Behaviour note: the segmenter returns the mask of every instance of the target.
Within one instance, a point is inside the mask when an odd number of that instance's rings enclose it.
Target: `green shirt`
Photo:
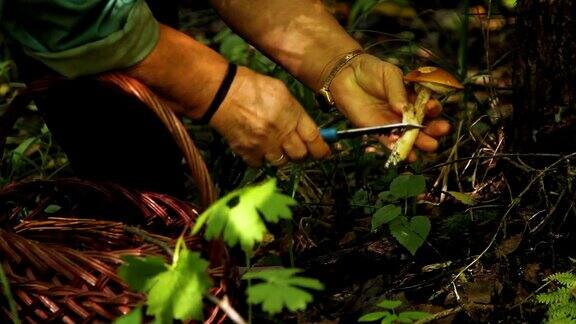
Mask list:
[[[157,43],[159,32],[159,24],[154,18],[144,0],[0,0],[0,24],[4,32],[20,43],[28,55],[42,62],[56,71],[70,78],[103,72],[109,70],[132,66],[148,55]]]

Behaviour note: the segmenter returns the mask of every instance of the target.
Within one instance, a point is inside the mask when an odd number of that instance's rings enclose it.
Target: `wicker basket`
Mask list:
[[[116,274],[116,269],[121,263],[120,256],[125,255],[167,255],[162,245],[172,245],[175,237],[191,227],[198,213],[197,207],[162,194],[129,190],[113,184],[92,183],[76,179],[66,179],[55,181],[39,181],[9,185],[0,190],[0,202],[15,201],[15,205],[0,207],[0,261],[10,282],[21,320],[32,323],[42,323],[51,321],[69,323],[100,322],[107,323],[127,312],[134,306],[143,303],[143,295],[130,292],[125,284]],[[170,132],[181,150],[200,193],[201,206],[206,207],[216,199],[216,191],[201,155],[188,135],[187,131],[173,112],[146,87],[137,81],[122,74],[114,73],[97,77],[102,82],[111,83],[131,96],[135,96],[154,112]],[[58,196],[75,192],[88,193],[104,202],[112,200],[131,207],[135,212],[131,221],[139,227],[128,226],[122,218],[109,217],[105,220],[74,217],[73,213],[50,218],[44,211],[46,206]],[[226,292],[226,251],[219,242],[209,244],[198,237],[187,236],[187,242],[190,249],[203,252],[211,259],[210,273],[216,282],[212,294],[222,297]],[[48,89],[55,80],[44,80],[32,84],[28,91],[14,101],[3,127],[15,121],[18,109],[27,104],[29,97]],[[218,323],[225,321],[225,316],[217,307],[206,308],[207,323]],[[1,298],[0,319],[10,320],[8,306]]]

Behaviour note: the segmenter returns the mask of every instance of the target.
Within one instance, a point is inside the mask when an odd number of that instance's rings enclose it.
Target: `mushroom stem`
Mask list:
[[[425,106],[431,96],[431,90],[426,87],[416,85],[417,98],[414,104],[408,104],[405,108],[405,112],[404,110],[402,123],[407,123],[421,125],[425,116]],[[402,161],[406,159],[412,148],[418,136],[419,130],[418,128],[414,128],[405,131],[403,135],[398,139],[385,165],[385,167],[395,166]]]

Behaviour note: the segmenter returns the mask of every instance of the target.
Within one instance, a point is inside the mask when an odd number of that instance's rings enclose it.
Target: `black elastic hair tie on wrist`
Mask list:
[[[228,92],[236,74],[237,70],[237,65],[233,63],[229,63],[226,75],[222,82],[213,99],[209,107],[202,117],[198,121],[205,124],[209,123],[211,119],[214,115],[218,109],[225,98]]]

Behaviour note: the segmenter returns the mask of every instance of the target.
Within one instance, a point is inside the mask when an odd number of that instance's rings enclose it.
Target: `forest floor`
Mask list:
[[[279,186],[299,202],[294,211],[294,221],[288,226],[272,226],[270,238],[256,252],[252,260],[255,268],[285,264],[304,269],[307,276],[319,279],[325,286],[306,311],[271,318],[256,311],[253,322],[312,323],[355,323],[361,315],[374,311],[380,300],[395,300],[403,302],[398,310],[419,310],[434,314],[437,323],[540,323],[545,318],[546,309],[534,296],[556,286],[544,280],[553,273],[573,270],[576,219],[575,158],[567,152],[540,153],[511,150],[508,139],[513,97],[513,12],[504,2],[464,1],[410,5],[405,1],[357,1],[355,6],[343,1],[328,1],[330,9],[370,52],[407,70],[424,65],[439,66],[459,76],[467,90],[442,99],[445,117],[453,124],[452,134],[443,139],[437,153],[421,154],[418,162],[391,170],[383,167],[387,157],[386,150],[370,138],[348,140],[334,146],[334,154],[326,161],[289,165],[278,170],[257,170],[229,169],[213,156],[211,130],[191,126],[193,135],[206,156],[218,183],[230,189],[239,182],[229,177],[242,173],[242,184],[257,182],[270,173],[280,178]],[[337,114],[318,113],[313,107],[312,94],[228,30],[210,10],[183,11],[183,27],[188,33],[219,50],[231,60],[285,80],[296,95],[321,125],[345,125],[344,118]],[[68,175],[65,154],[51,142],[49,133],[36,113],[32,111],[17,124],[18,132],[10,140],[7,147],[20,148],[25,159],[13,159],[14,165],[0,177],[0,186],[11,182]],[[387,225],[373,230],[373,215],[386,203],[399,206],[407,216],[426,216],[432,225],[425,241],[412,253],[392,235]],[[425,193],[402,200],[387,200],[390,184],[401,174],[423,175],[426,183]],[[37,141],[21,146],[32,135]],[[245,261],[238,256],[239,265]]]

